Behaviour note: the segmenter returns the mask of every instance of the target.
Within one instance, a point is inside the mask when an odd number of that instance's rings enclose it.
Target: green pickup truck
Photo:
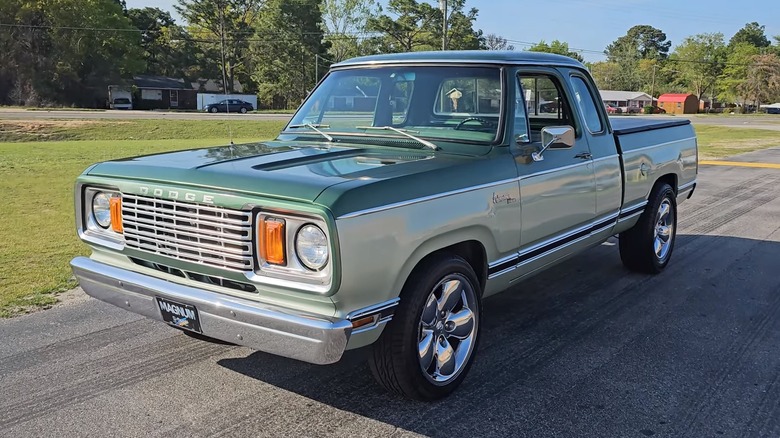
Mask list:
[[[77,233],[93,249],[90,257],[77,257],[70,263],[83,289],[93,297],[183,330],[185,334],[204,340],[228,342],[316,364],[336,363],[345,350],[366,347],[373,375],[387,389],[415,399],[431,400],[447,396],[464,380],[478,350],[483,299],[511,287],[522,293],[521,280],[618,234],[620,255],[626,268],[648,274],[659,274],[668,264],[674,248],[678,204],[694,194],[697,172],[697,142],[690,122],[684,119],[621,117],[610,120],[586,67],[570,58],[540,53],[479,51],[395,54],[357,58],[334,65],[274,141],[197,149],[99,163],[88,168],[76,181],[75,200]]]

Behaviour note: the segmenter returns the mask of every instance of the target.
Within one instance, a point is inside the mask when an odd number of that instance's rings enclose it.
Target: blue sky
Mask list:
[[[647,24],[662,29],[675,46],[687,36],[698,33],[723,32],[727,40],[748,22],[756,21],[766,26],[767,36],[780,35],[780,0],[536,0],[532,1],[510,0],[467,0],[467,6],[480,9],[476,27],[487,33],[496,33],[510,40],[519,49],[526,47],[521,42],[551,41],[555,39],[568,42],[571,48],[584,49],[583,55],[587,61],[597,61],[604,58],[599,52],[634,25]],[[169,10],[177,17],[173,8],[174,0],[127,0],[128,8],[154,6]]]

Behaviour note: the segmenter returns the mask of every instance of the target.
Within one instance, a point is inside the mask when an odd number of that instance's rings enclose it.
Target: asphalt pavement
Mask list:
[[[0,437],[70,436],[409,436],[417,434],[447,437],[525,436],[664,437],[780,437],[780,170],[731,166],[703,166],[694,198],[681,205],[677,245],[669,268],[659,277],[629,273],[621,265],[614,239],[485,301],[482,338],[476,362],[463,386],[449,399],[430,404],[407,401],[385,393],[373,382],[361,351],[349,352],[338,365],[315,366],[237,347],[199,342],[167,327],[83,296],[56,308],[0,322]],[[780,163],[780,148],[743,155],[743,160]]]

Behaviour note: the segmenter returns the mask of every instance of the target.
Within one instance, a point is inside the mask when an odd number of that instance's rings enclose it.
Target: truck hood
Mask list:
[[[453,155],[438,152],[402,149],[352,146],[335,146],[329,143],[304,143],[274,141],[189,150],[130,158],[100,163],[89,171],[89,175],[170,184],[298,201],[313,202],[329,187],[346,183],[352,188],[382,181],[386,182],[417,175],[417,180],[433,173],[480,159],[476,157]],[[361,203],[349,202],[355,209],[373,203],[367,200]],[[429,187],[422,192],[434,192],[443,189],[438,182],[435,187]],[[419,188],[402,191],[412,196],[420,193]],[[340,195],[332,199],[327,204],[337,201]],[[473,178],[464,176],[465,183]],[[395,192],[402,187],[395,185]]]

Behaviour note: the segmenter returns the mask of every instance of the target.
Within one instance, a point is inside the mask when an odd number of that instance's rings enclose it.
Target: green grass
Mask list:
[[[699,153],[700,159],[722,158],[763,149],[770,147],[780,146],[780,131],[746,128],[733,128],[718,126],[694,125],[699,141]]]
[[[36,120],[22,121],[10,120],[0,121],[0,142],[61,141],[109,140],[123,140],[212,139],[228,140],[231,134],[233,138],[274,138],[286,122],[282,121],[250,120],[150,120],[123,120],[117,121],[95,120]]]
[[[42,128],[50,133],[58,132],[70,138],[70,141],[0,142],[0,192],[4,196],[0,225],[0,316],[6,317],[51,305],[56,302],[56,294],[76,286],[67,262],[75,256],[89,254],[89,249],[76,237],[73,207],[73,187],[76,177],[92,163],[111,159],[190,148],[227,144],[224,122],[215,121],[169,121],[142,120],[129,122],[83,123],[79,126],[70,122],[63,122]],[[268,121],[234,122],[230,121],[237,143],[274,137],[285,122]],[[131,136],[139,139],[128,140]]]

